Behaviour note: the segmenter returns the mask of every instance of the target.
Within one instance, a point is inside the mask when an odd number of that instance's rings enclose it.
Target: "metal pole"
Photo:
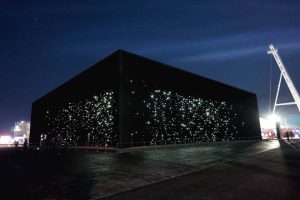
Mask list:
[[[276,122],[276,129],[277,135],[277,139],[281,139],[281,137],[280,132],[281,134],[280,122]]]
[[[282,73],[281,73],[279,81],[277,88],[276,96],[273,109],[273,116],[275,114],[275,110],[277,105],[278,96],[280,88],[283,75]]]

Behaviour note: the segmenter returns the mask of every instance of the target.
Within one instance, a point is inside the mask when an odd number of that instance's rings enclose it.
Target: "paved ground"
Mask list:
[[[280,147],[260,154],[237,160],[233,160],[224,164],[214,166],[203,170],[162,182],[130,191],[113,195],[102,200],[137,199],[142,200],[159,199],[169,200],[214,199],[220,199],[224,200],[231,199],[264,199],[281,200],[285,199],[292,200],[296,200],[300,199],[299,195],[300,187],[300,141],[285,142],[280,140]]]
[[[110,199],[166,199],[191,199],[199,199],[199,197],[207,197],[207,199],[222,197],[227,198],[243,196],[245,191],[255,191],[259,188],[277,190],[279,186],[282,187],[282,183],[268,177],[284,179],[283,188],[295,188],[293,180],[299,184],[299,177],[295,169],[299,164],[298,157],[299,149],[299,143],[280,144],[276,141],[271,142],[259,142],[220,144],[214,145],[144,151],[130,152],[115,154],[106,154],[78,152],[49,153],[31,152],[0,152],[0,199],[98,199],[106,196]],[[267,177],[261,181],[254,177]],[[264,183],[264,188],[258,186]],[[180,175],[192,173],[188,175],[180,176]],[[107,195],[118,193],[112,196]]]

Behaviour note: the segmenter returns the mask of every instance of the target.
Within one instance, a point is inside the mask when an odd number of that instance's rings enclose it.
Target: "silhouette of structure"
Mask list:
[[[85,71],[36,101],[32,104],[32,112],[30,142],[39,144],[41,134],[46,134],[49,144],[60,144],[64,146],[83,145],[90,145],[107,146],[123,148],[132,145],[144,144],[151,145],[161,143],[166,144],[175,143],[194,143],[208,141],[231,140],[235,137],[260,136],[260,129],[256,95],[179,69],[124,51],[119,50]]]

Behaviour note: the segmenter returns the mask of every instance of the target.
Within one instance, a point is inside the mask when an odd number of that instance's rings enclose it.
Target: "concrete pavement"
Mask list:
[[[288,142],[281,140],[279,148],[274,149],[255,155],[244,158],[232,160],[223,164],[217,165],[189,174],[155,184],[130,191],[113,195],[102,200],[137,199],[141,200],[160,199],[169,200],[200,199],[220,199],[224,200],[229,199],[266,199],[279,200],[286,199],[290,200],[295,199],[299,200],[300,178],[300,142],[293,140]]]
[[[0,174],[1,180],[0,195],[1,199],[97,199],[114,194],[127,195],[126,191],[130,191],[136,188],[140,188],[155,187],[159,182],[171,179],[177,180],[176,176],[185,177],[181,175],[204,170],[208,170],[215,166],[229,162],[234,162],[239,159],[255,155],[276,148],[280,146],[278,141],[262,142],[240,142],[221,144],[213,144],[190,147],[164,149],[148,151],[139,151],[113,154],[109,154],[86,152],[52,152],[48,153],[34,152],[22,153],[24,152],[0,152]],[[118,195],[110,197],[108,198],[118,198]],[[215,177],[215,182],[219,179]]]

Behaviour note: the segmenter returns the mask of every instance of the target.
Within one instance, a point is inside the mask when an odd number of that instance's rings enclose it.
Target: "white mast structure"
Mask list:
[[[300,98],[298,93],[287,71],[285,66],[282,61],[278,53],[278,49],[274,49],[276,48],[271,44],[269,46],[269,51],[267,51],[268,54],[272,54],[281,72],[280,78],[279,81],[277,88],[277,91],[274,105],[273,110],[273,115],[275,114],[275,110],[277,106],[296,105],[297,105],[299,111],[300,113]],[[294,100],[294,102],[280,103],[277,102],[281,84],[282,78],[283,77],[287,85]]]

